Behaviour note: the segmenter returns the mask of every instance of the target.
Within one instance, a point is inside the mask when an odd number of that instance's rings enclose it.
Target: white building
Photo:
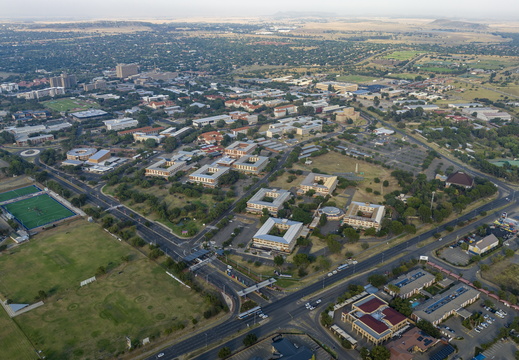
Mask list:
[[[211,125],[215,124],[220,120],[224,120],[227,124],[227,122],[231,122],[234,120],[232,120],[230,115],[219,115],[215,116],[209,117],[193,120],[193,126],[200,128],[205,126],[207,125]]]
[[[221,166],[217,164],[213,164],[209,165],[205,165],[189,175],[189,181],[194,183],[198,183],[208,187],[214,187],[218,186],[219,178],[230,170],[230,167]]]
[[[283,204],[291,198],[291,194],[288,190],[278,189],[260,188],[247,202],[247,206],[246,211],[254,213],[262,213],[265,208],[268,210],[271,215],[276,217],[279,210],[283,208]]]
[[[114,130],[116,131],[125,129],[133,127],[135,127],[138,125],[138,121],[131,118],[123,118],[121,119],[114,119],[103,121],[108,131],[109,130]]]

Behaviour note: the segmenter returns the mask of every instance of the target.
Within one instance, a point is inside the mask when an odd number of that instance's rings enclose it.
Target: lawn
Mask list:
[[[401,61],[411,60],[419,54],[421,54],[419,52],[410,50],[408,51],[402,50],[404,51],[395,51],[389,54],[384,55],[382,58],[389,59],[393,59]]]
[[[31,229],[64,219],[76,215],[76,214],[47,194],[43,194],[4,205],[2,207],[14,216],[26,229]]]
[[[169,194],[169,189],[164,186],[154,186],[146,189],[138,187],[134,188],[142,193],[154,195],[164,200],[169,209],[176,207],[181,208],[191,203],[201,203],[206,205],[207,209],[211,209],[217,202],[213,199],[213,195],[207,194],[203,194],[199,197],[195,198],[190,198],[182,194]],[[157,221],[174,231],[176,235],[188,237],[188,235],[182,233],[183,230],[188,230],[196,228],[198,233],[204,226],[201,220],[190,218],[180,224],[175,224],[167,219],[163,219],[156,213],[151,211],[150,207],[146,201],[142,203],[136,203],[131,200],[120,201],[133,210],[142,214],[153,221]],[[113,196],[116,186],[105,186],[103,189],[104,192]]]
[[[52,110],[60,112],[75,111],[82,111],[87,110],[91,108],[97,108],[100,106],[94,101],[90,100],[86,100],[74,98],[61,98],[63,99],[50,100],[42,102],[44,106]]]
[[[12,319],[7,314],[2,308],[0,311],[0,351],[2,359],[31,360],[37,359],[35,350],[23,333]]]
[[[39,234],[28,243],[12,251],[10,255],[0,257],[0,266],[2,273],[0,280],[0,293],[18,303],[32,303],[39,290],[44,290],[49,296],[44,305],[14,319],[37,349],[42,349],[48,359],[87,359],[112,357],[126,346],[125,336],[140,340],[149,336],[158,335],[177,321],[188,325],[192,318],[200,319],[206,305],[198,294],[186,288],[167,275],[164,270],[128,245],[117,241],[97,225],[79,220]],[[100,266],[107,267],[107,274],[99,276],[96,281],[81,288],[79,282],[94,275]],[[129,256],[129,262],[123,261],[122,256]]]
[[[0,194],[0,202],[2,202],[33,193],[35,193],[41,191],[40,189],[33,185],[34,186],[29,186],[9,191],[1,193]]]

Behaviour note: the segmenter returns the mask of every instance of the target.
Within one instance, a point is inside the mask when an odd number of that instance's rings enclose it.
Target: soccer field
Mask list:
[[[33,186],[29,186],[1,193],[0,194],[0,202],[3,202],[9,200],[29,194],[34,193],[41,191],[42,190],[36,187],[37,186],[31,185]]]
[[[44,194],[29,198],[2,206],[3,208],[13,215],[26,229],[32,229],[63,219],[76,215],[76,214],[60,203],[48,195]]]
[[[90,101],[74,98],[61,98],[63,99],[51,100],[43,102],[46,107],[59,112],[68,111],[81,111],[86,110],[92,108],[97,108],[98,106],[97,102]]]

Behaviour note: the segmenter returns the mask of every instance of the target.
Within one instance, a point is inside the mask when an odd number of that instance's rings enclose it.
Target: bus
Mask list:
[[[339,271],[341,271],[345,269],[350,265],[347,264],[342,264],[344,265],[340,265],[337,269]]]
[[[257,306],[253,308],[238,315],[238,319],[242,320],[252,315],[261,311],[261,307],[259,306]]]

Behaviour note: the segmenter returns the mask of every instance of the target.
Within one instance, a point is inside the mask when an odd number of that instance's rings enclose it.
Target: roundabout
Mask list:
[[[39,154],[40,152],[40,150],[36,149],[29,149],[20,153],[21,156],[26,157],[35,156]]]

